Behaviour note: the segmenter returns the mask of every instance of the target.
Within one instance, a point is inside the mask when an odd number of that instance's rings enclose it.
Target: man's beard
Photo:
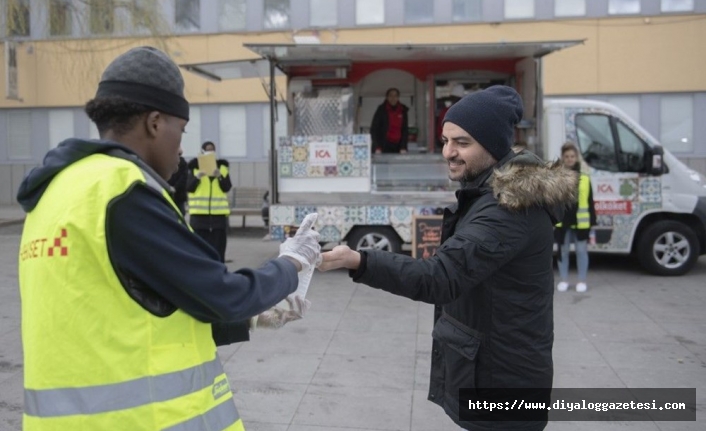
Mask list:
[[[470,184],[476,180],[491,167],[497,163],[490,154],[485,154],[479,159],[474,161],[473,165],[468,165],[460,181],[462,185]]]

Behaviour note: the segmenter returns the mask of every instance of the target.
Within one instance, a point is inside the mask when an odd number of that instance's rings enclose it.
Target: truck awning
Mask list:
[[[402,44],[394,45],[372,44],[244,44],[247,48],[260,55],[261,59],[203,63],[180,65],[185,69],[213,80],[253,77],[269,75],[269,61],[274,62],[277,68],[286,74],[295,66],[345,66],[353,63],[406,62],[420,61],[429,62],[440,61],[518,59],[528,57],[539,58],[552,52],[583,43],[583,40],[565,40],[563,41],[460,44]]]

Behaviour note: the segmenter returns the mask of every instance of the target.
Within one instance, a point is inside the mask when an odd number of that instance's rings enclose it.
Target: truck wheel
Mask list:
[[[390,228],[384,227],[356,227],[348,236],[347,243],[350,248],[356,250],[369,249],[382,250],[397,253],[401,252],[401,241],[396,232]]]
[[[645,229],[638,241],[637,257],[639,262],[644,269],[653,274],[667,276],[683,275],[693,268],[697,260],[699,252],[698,240],[695,233],[687,226],[677,221],[663,220],[655,223]]]

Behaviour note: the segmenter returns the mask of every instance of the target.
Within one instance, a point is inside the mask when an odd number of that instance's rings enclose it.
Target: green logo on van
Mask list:
[[[227,394],[230,390],[229,384],[226,378],[224,378],[214,383],[212,390],[212,393],[215,400]]]

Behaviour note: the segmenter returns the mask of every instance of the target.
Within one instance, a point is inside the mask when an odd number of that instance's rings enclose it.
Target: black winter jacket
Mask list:
[[[551,388],[553,376],[552,350],[553,340],[553,225],[561,218],[562,208],[575,198],[576,177],[558,164],[549,166],[531,153],[523,151],[518,154],[512,152],[473,183],[457,192],[457,203],[445,209],[441,245],[434,256],[423,261],[402,255],[373,250],[364,251],[360,269],[352,275],[355,281],[415,300],[435,304],[429,400],[443,407],[447,414],[462,427],[472,430],[508,429],[542,430],[547,422],[488,422],[480,415],[467,422],[459,422],[459,388]]]

